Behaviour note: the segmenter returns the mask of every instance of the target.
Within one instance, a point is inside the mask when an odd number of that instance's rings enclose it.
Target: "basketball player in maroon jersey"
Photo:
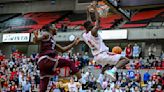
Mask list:
[[[76,38],[72,43],[67,46],[63,47],[56,43],[56,42],[53,36],[57,34],[57,30],[54,25],[49,25],[51,26],[47,26],[46,30],[39,33],[39,31],[35,32],[34,33],[34,42],[40,42],[41,45],[40,50],[41,50],[39,55],[40,57],[37,63],[39,63],[38,64],[40,71],[40,91],[38,92],[46,92],[50,77],[54,75],[56,67],[57,68],[61,68],[66,66],[70,68],[71,72],[71,75],[76,75],[79,80],[81,78],[81,74],[79,70],[75,67],[75,64],[71,61],[66,59],[60,58],[55,58],[56,56],[56,51],[63,52],[70,50],[72,47],[77,45],[80,40],[78,39],[80,38]]]

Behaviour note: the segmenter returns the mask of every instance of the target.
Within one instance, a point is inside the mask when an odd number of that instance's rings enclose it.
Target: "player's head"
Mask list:
[[[57,34],[57,30],[58,30],[54,24],[53,24],[49,26],[49,30],[51,34],[52,32],[52,35],[56,35]]]
[[[57,30],[58,30],[55,26],[54,24],[50,24],[48,25],[43,28],[44,30],[49,32],[53,35],[56,35],[57,34]]]
[[[73,75],[70,79],[70,83],[74,83],[74,78]]]
[[[83,26],[85,26],[83,27],[87,30],[85,31],[90,31],[93,27],[93,25],[91,21],[86,21]]]

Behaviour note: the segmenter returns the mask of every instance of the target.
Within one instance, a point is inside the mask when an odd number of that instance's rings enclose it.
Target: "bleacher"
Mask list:
[[[8,31],[25,32],[33,32],[33,31],[41,28],[46,25],[51,23],[55,23],[57,28],[61,28],[63,23],[66,23],[68,28],[68,30],[84,30],[83,26],[82,26],[83,24],[86,20],[86,14],[84,13],[73,13],[69,11],[65,12],[64,11],[62,12],[42,12],[32,13],[28,13],[14,17],[12,17],[16,15],[4,15],[0,17],[4,17],[5,18],[0,18],[1,19],[0,22],[2,22],[0,26],[0,28],[1,28]],[[140,28],[150,26],[149,24],[152,22],[162,22],[164,18],[163,19],[164,8],[160,8],[162,9],[150,10],[143,11],[145,10],[143,10],[137,13],[133,16],[131,17],[131,21],[129,21],[122,25],[120,28]],[[116,14],[111,14],[109,17],[105,18],[101,18],[101,22],[100,29],[102,30],[109,29],[116,24],[117,20],[121,20],[122,18],[120,15]]]
[[[162,19],[162,14],[164,12],[164,8],[156,10],[151,10],[143,11],[136,13],[133,17],[132,15],[131,21],[128,22],[121,27],[122,28],[133,28],[144,27],[148,26],[149,23],[153,21],[156,22],[156,21],[161,22],[163,21],[161,20],[164,19],[163,17]]]
[[[20,15],[18,12],[18,14],[16,13],[14,14],[0,14],[0,23],[1,23],[8,20]]]
[[[13,31],[16,32],[14,31],[19,32],[31,32],[35,30],[39,29],[46,25],[56,21],[61,18],[68,13],[70,12],[42,12],[40,13],[27,13],[23,15],[18,16],[3,22],[2,25],[1,25],[4,30],[8,32],[8,31],[11,32]]]
[[[148,26],[149,23],[153,21],[163,22],[161,21],[164,19],[163,16],[164,8],[160,8],[162,9],[154,10],[145,10],[145,11],[143,10],[137,13],[133,16],[132,15],[131,21],[128,22],[124,24],[121,28],[139,28]],[[86,19],[86,14],[83,13],[79,14],[74,13],[70,15],[57,23],[57,27],[60,28],[63,23],[67,23],[68,25],[68,29],[71,28],[77,28],[77,25],[80,30],[81,30],[85,29],[82,26],[82,25]],[[113,24],[117,21],[116,20],[122,19],[120,18],[122,17],[117,14],[113,14],[106,18],[101,18],[101,28],[99,29],[110,29],[112,25],[115,25]]]

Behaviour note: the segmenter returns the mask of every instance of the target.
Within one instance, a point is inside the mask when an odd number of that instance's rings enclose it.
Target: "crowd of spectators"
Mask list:
[[[104,90],[104,92],[162,92],[162,91],[164,87],[164,74],[161,72],[162,70],[164,66],[164,57],[163,51],[160,57],[150,58],[149,57],[145,58],[140,57],[140,48],[135,44],[130,52],[131,56],[127,55],[128,50],[125,54],[129,59],[130,57],[130,62],[127,66],[123,68],[125,70],[123,71],[118,71],[116,75],[117,79],[116,81],[112,81],[106,76],[102,73],[98,72],[100,74],[97,74],[97,72],[93,72],[99,70],[100,70],[102,66],[101,65],[97,65],[88,54],[87,52],[83,54],[78,53],[74,54],[70,53],[71,52],[61,54],[58,57],[70,59],[74,62],[75,62],[76,67],[77,67],[82,70],[82,81],[79,83],[76,77],[73,77],[69,78],[71,82],[67,81],[64,80],[66,79],[61,80],[56,74],[51,80],[48,87],[49,87],[50,92],[62,92],[67,91],[72,92],[69,90],[78,90],[81,92],[87,92],[84,90],[90,90],[88,91],[93,92],[93,90]],[[22,53],[17,50],[10,55],[10,58],[6,58],[5,55],[4,56],[0,50],[0,76],[1,92],[38,92],[39,82],[40,77],[39,76],[39,70],[36,63],[38,58],[38,54],[37,53],[33,53],[30,57],[27,57]],[[150,68],[155,70],[156,73],[149,72]],[[138,70],[142,70],[146,72],[144,74],[139,71],[135,71]],[[125,49],[125,52],[127,48],[128,49],[128,45]],[[66,76],[65,73],[61,76]],[[95,74],[100,75],[96,77]],[[156,71],[157,70],[161,70],[161,71]],[[112,68],[112,65],[111,67],[108,68]],[[85,68],[90,67],[87,69]],[[72,87],[77,87],[75,88]]]
[[[36,90],[33,88],[37,88],[39,83],[39,70],[37,69],[36,60],[36,54],[34,57],[32,54],[31,58],[28,58],[22,53],[17,50],[16,51],[12,53],[8,59],[4,58],[0,61],[0,76],[1,88],[1,92],[31,92],[31,90]]]
[[[102,74],[99,75],[98,79],[97,79],[94,77],[92,72],[89,71],[91,70],[86,70],[88,71],[84,74],[83,79],[82,86],[83,84],[83,89],[91,89],[95,90],[99,89],[101,90],[105,90],[105,92],[163,92],[164,84],[164,74],[161,74],[160,71],[156,73],[152,74],[149,73],[149,71],[145,72],[143,76],[140,75],[142,74],[138,71],[134,71],[132,70],[121,72],[117,72],[116,78],[117,80],[113,82],[114,81],[112,81]],[[144,78],[141,78],[142,77]]]

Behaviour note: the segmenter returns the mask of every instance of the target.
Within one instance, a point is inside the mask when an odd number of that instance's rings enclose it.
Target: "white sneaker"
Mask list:
[[[115,74],[116,73],[110,70],[106,70],[105,73],[106,74],[111,78],[111,80],[115,81],[116,79]]]

